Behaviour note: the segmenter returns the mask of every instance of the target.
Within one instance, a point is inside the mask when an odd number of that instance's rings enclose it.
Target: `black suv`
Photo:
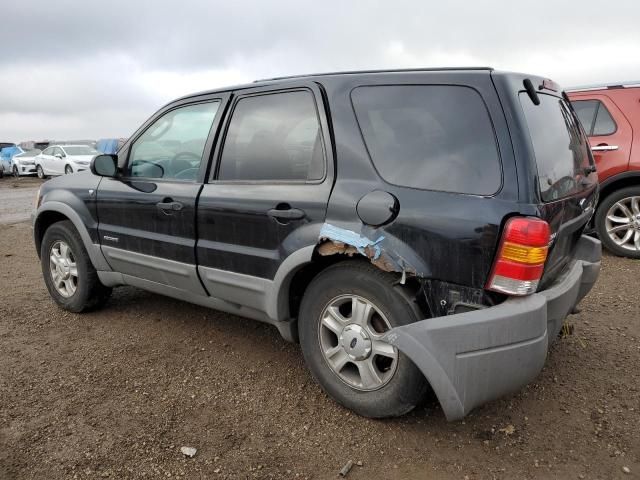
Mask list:
[[[99,155],[92,160],[91,171],[62,177],[43,184],[34,215],[34,237],[48,291],[60,306],[76,313],[104,304],[114,286],[131,285],[193,303],[271,323],[290,341],[299,341],[310,371],[325,391],[344,406],[371,418],[408,413],[433,388],[448,419],[459,419],[477,405],[524,385],[538,374],[566,316],[595,283],[599,271],[601,250],[599,241],[582,235],[597,201],[598,183],[586,137],[565,94],[550,80],[484,68],[340,73],[281,78],[186,96],[165,106],[141,127],[115,155]]]

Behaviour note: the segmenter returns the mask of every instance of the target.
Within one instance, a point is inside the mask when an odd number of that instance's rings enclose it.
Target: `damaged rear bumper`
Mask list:
[[[386,341],[395,346],[415,363],[429,381],[438,398],[448,421],[461,419],[475,407],[510,392],[516,391],[536,377],[545,363],[548,347],[561,329],[564,319],[590,290],[596,281],[600,270],[601,244],[594,238],[582,236],[577,247],[573,264],[550,288],[526,297],[512,297],[499,305],[480,310],[425,320],[390,330],[385,337]]]

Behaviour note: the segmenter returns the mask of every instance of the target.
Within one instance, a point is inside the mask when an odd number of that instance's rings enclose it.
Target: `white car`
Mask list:
[[[85,145],[54,145],[47,148],[41,153],[35,157],[36,172],[39,178],[43,179],[49,176],[54,176],[73,173],[89,169],[90,162],[94,156],[100,153],[92,147]]]
[[[36,149],[34,150],[24,151],[13,156],[11,160],[11,173],[16,177],[27,175],[32,175],[36,174],[35,157],[41,153],[41,150]]]

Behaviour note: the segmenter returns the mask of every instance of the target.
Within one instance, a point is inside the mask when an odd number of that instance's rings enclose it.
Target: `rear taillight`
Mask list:
[[[490,290],[511,295],[526,295],[534,293],[542,276],[547,255],[550,238],[550,230],[547,222],[536,218],[524,217],[510,218],[506,223],[496,259],[486,288]]]

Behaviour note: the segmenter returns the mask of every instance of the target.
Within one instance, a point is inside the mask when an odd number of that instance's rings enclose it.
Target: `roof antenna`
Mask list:
[[[534,105],[539,105],[540,103],[540,99],[530,79],[527,78],[523,80],[523,84],[525,89],[527,93]]]

